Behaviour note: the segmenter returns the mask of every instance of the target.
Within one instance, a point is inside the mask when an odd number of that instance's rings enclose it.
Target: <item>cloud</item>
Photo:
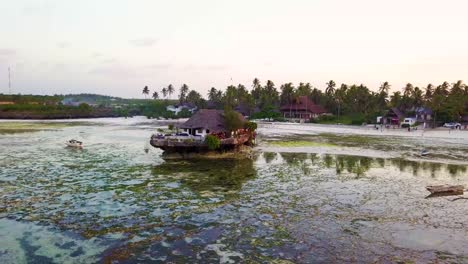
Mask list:
[[[108,66],[104,66],[95,68],[89,71],[89,73],[95,75],[99,75],[115,77],[130,77],[135,76],[135,72],[136,73],[134,69],[126,66],[118,65],[110,65]]]
[[[222,71],[227,69],[230,67],[227,65],[222,64],[218,64],[200,65],[188,64],[181,69],[189,71],[195,70],[199,70],[216,71]]]
[[[31,5],[26,6],[23,8],[23,12],[24,14],[29,16],[32,15],[51,15],[54,6],[50,3],[46,3],[42,2],[40,3],[35,3]]]
[[[141,47],[145,47],[152,46],[157,43],[157,39],[151,38],[141,38],[143,39],[138,39],[130,40],[130,43],[135,46]]]
[[[0,49],[0,56],[2,56],[7,57],[16,55],[16,50],[12,49]]]
[[[167,63],[163,63],[161,64],[154,64],[147,66],[147,68],[154,69],[167,69],[172,67],[172,65]]]
[[[113,58],[109,58],[107,59],[103,59],[101,62],[104,64],[109,64],[116,63],[117,61],[117,59]]]
[[[95,52],[91,54],[91,57],[96,58],[102,57],[104,55],[101,53]]]
[[[229,67],[228,65],[220,64],[215,64],[211,65],[206,65],[202,66],[203,69],[215,71],[220,71],[228,69]]]
[[[67,48],[71,46],[71,43],[69,42],[58,42],[57,45],[57,47],[62,48]]]

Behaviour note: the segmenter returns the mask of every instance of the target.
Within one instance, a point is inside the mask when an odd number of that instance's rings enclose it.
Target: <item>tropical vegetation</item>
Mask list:
[[[278,110],[281,105],[293,103],[299,96],[308,96],[314,103],[324,106],[331,116],[325,116],[312,121],[326,123],[362,124],[364,122],[375,122],[375,117],[383,114],[390,108],[394,107],[411,116],[418,107],[431,108],[437,122],[459,121],[462,116],[468,115],[468,85],[459,80],[453,83],[445,82],[438,85],[429,84],[424,87],[419,87],[409,83],[400,88],[391,86],[389,82],[384,82],[376,89],[372,89],[362,84],[338,84],[332,80],[324,84],[323,91],[307,82],[301,82],[296,85],[290,82],[285,83],[278,86],[272,81],[268,79],[264,84],[256,77],[248,87],[242,84],[227,86],[224,90],[213,87],[209,89],[205,99],[203,95],[192,89],[186,84],[181,85],[178,90],[177,98],[172,97],[176,92],[176,88],[171,84],[161,89],[150,92],[150,88],[145,85],[142,91],[145,98],[151,94],[153,99],[127,99],[94,95],[73,95],[85,98],[87,102],[91,97],[100,107],[112,107],[120,116],[129,116],[141,114],[151,117],[175,117],[173,113],[166,110],[167,106],[172,104],[191,105],[201,108],[234,109],[242,108],[251,119],[261,119],[265,118],[281,120],[281,115]],[[42,107],[60,105],[60,101],[71,95],[38,96],[32,95],[0,95],[0,101],[12,101],[21,106],[0,106],[0,110],[26,108],[35,108],[27,105],[34,102]],[[191,115],[190,111],[184,110],[176,117],[186,117]]]

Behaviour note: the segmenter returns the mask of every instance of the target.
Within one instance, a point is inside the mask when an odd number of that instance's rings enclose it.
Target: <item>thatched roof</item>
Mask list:
[[[328,112],[321,106],[316,104],[306,96],[299,96],[292,104],[288,104],[281,106],[280,110],[283,112],[294,111],[303,111],[312,113],[317,114],[322,114]]]
[[[397,108],[394,107],[387,111],[387,112],[385,116],[388,117],[395,116],[399,119],[403,119],[404,118],[404,114]]]
[[[201,109],[194,114],[191,118],[178,128],[185,129],[206,129],[210,130],[210,133],[228,132],[225,126],[224,115],[224,110],[208,109]],[[245,119],[239,114],[243,121]]]
[[[238,112],[244,116],[248,116],[255,113],[260,112],[260,109],[257,107],[252,108],[246,104],[245,103],[241,103],[233,109],[237,112]]]

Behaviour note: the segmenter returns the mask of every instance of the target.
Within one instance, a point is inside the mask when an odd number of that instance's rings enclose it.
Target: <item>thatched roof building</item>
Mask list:
[[[183,124],[178,127],[191,135],[199,135],[203,136],[208,134],[219,133],[224,133],[229,132],[225,125],[224,112],[223,110],[209,109],[201,109],[193,115],[190,119]],[[245,122],[245,118],[239,113],[239,118]]]
[[[190,119],[180,126],[178,127],[184,129],[201,129],[208,130],[208,133],[212,133],[227,132],[224,122],[223,112],[222,110],[208,109],[201,109],[193,115]]]
[[[327,113],[327,111],[321,106],[314,103],[309,97],[305,96],[299,96],[289,104],[282,105],[280,109],[282,113],[284,118],[294,118],[307,119],[314,118]]]
[[[219,139],[220,139],[220,150],[233,150],[244,144],[248,144],[252,134],[244,129],[240,129],[231,134],[226,123],[230,124],[230,121],[236,116],[230,114],[226,117],[224,111],[212,109],[202,109],[197,112],[187,121],[178,127],[179,130],[177,134],[161,136],[162,135],[153,135],[150,142],[152,146],[162,149],[168,153],[176,152],[181,153],[187,153],[194,152],[199,153],[212,150],[205,140],[207,135],[213,135]],[[246,122],[244,118],[240,113],[236,112],[242,122]]]

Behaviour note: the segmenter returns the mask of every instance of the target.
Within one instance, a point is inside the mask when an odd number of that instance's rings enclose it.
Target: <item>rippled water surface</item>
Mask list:
[[[0,216],[0,263],[87,263],[100,262],[127,263],[158,262],[197,263],[274,262],[281,263],[380,262],[419,262],[468,263],[468,200],[451,197],[427,198],[425,186],[433,184],[468,184],[468,166],[366,157],[295,153],[257,152],[253,160],[216,160],[164,161],[159,150],[151,148],[146,152],[149,136],[159,125],[143,120],[115,120],[65,123],[34,123],[31,129],[16,127],[10,131],[0,129]],[[86,147],[82,150],[64,148],[64,141],[71,138],[83,140]]]

